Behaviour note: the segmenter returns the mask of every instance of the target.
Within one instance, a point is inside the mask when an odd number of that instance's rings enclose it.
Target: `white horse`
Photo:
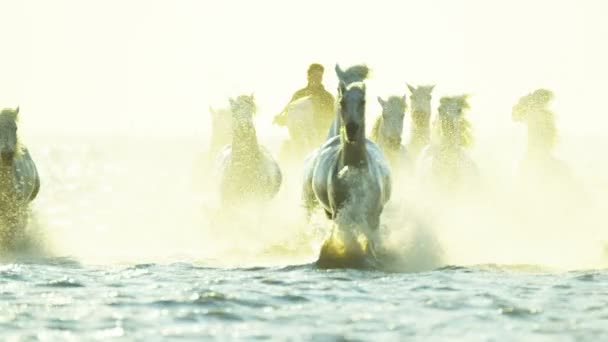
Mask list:
[[[256,107],[253,95],[242,95],[230,100],[232,119],[232,143],[228,145],[220,152],[218,170],[220,199],[223,205],[233,205],[262,202],[271,200],[279,191],[282,181],[281,170],[269,151],[258,143],[255,127],[253,121],[253,116],[256,111]]]
[[[336,70],[339,80],[339,90],[337,112],[328,139],[321,147],[310,155],[305,162],[305,177],[303,185],[303,197],[304,205],[309,213],[319,205],[330,218],[336,222],[341,230],[351,234],[353,228],[364,234],[377,232],[380,225],[380,216],[391,194],[391,176],[388,163],[379,147],[365,136],[365,102],[366,88],[362,80],[367,74],[367,67],[358,66],[344,71],[337,65]],[[326,243],[322,249],[317,265],[328,267],[352,267],[363,266],[368,258],[371,247],[367,238],[367,242],[356,245],[351,244],[344,253],[340,252],[336,255],[331,243]],[[353,73],[364,76],[353,78]],[[338,135],[331,134],[338,131]]]
[[[407,146],[412,159],[415,160],[418,158],[419,154],[430,142],[430,127],[432,91],[435,86],[422,86],[414,87],[408,84],[407,86],[411,93],[410,97],[411,113],[411,127],[410,140]]]
[[[464,116],[465,110],[469,108],[466,95],[446,97],[441,98],[438,110],[439,115],[434,125],[436,142],[434,141],[422,151],[417,164],[418,175],[424,185],[430,185],[442,192],[449,192],[477,186],[479,179],[479,173],[477,165],[469,155],[467,149],[472,143],[472,134],[470,124]]]
[[[405,146],[402,143],[402,138],[405,112],[406,108],[406,103],[405,96],[390,96],[387,100],[377,97],[378,101],[382,108],[382,113],[377,118],[372,129],[371,138],[382,150],[389,162],[393,174],[401,173],[410,166],[409,156]]]
[[[0,220],[0,241],[2,249],[14,249],[23,235],[27,224],[29,213],[29,205],[36,197],[40,188],[40,181],[36,166],[26,147],[20,143],[17,133],[17,124],[19,112],[19,108],[15,109],[5,109],[0,112]]]
[[[553,156],[557,138],[557,132],[554,113],[547,108],[554,95],[549,89],[539,89],[520,98],[518,102],[512,109],[512,121],[526,123],[528,141],[525,156],[520,165],[520,181],[524,181],[528,186],[532,185],[541,192],[541,188],[545,191],[553,191],[560,190],[571,191],[570,195],[580,192],[581,185],[575,181],[573,173],[567,163]]]

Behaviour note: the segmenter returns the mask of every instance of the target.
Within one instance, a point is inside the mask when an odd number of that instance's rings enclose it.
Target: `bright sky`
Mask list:
[[[294,91],[305,84],[306,66],[316,60],[327,66],[326,83],[329,89],[336,89],[333,65],[366,62],[374,71],[368,84],[370,113],[377,115],[375,96],[404,93],[406,82],[437,84],[435,101],[441,95],[471,93],[472,115],[479,136],[493,136],[500,130],[515,127],[510,121],[510,109],[518,97],[542,86],[555,90],[559,126],[566,135],[598,134],[608,121],[604,101],[608,76],[608,23],[608,1],[572,1],[541,0],[501,1],[476,0],[456,1],[332,1],[322,0],[290,1],[168,1],[85,1],[81,0],[29,1],[0,0],[0,37],[3,47],[0,57],[0,107],[22,105],[22,129],[28,135],[114,134],[192,136],[206,132],[208,123],[207,107],[240,92],[255,92],[263,117],[275,114]],[[263,124],[262,132],[269,127],[269,118]]]

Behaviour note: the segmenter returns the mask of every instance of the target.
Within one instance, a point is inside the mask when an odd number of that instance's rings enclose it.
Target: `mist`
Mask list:
[[[225,105],[228,97],[253,92],[260,108],[256,121],[259,140],[276,152],[287,131],[271,125],[272,117],[284,107],[294,91],[306,85],[306,67],[313,61],[326,66],[324,82],[328,90],[336,89],[335,64],[367,63],[373,72],[366,84],[368,127],[381,110],[375,96],[405,95],[407,84],[434,84],[433,111],[442,95],[470,94],[470,118],[476,141],[471,153],[479,165],[487,189],[482,201],[433,208],[432,219],[423,215],[431,199],[420,192],[397,191],[395,197],[423,216],[424,238],[432,237],[442,251],[428,251],[434,258],[439,252],[447,264],[541,264],[560,269],[603,267],[608,264],[605,248],[608,237],[604,218],[608,167],[603,151],[608,146],[603,93],[608,76],[605,14],[608,8],[604,1],[516,1],[501,3],[482,1],[377,1],[372,5],[338,1],[231,1],[212,4],[194,1],[53,1],[0,2],[0,37],[5,46],[0,57],[0,107],[21,106],[19,133],[41,168],[43,187],[35,206],[39,225],[54,253],[102,262],[178,258],[180,254],[222,264],[288,263],[313,260],[319,242],[309,236],[311,228],[301,222],[298,166],[287,167],[284,188],[265,213],[241,222],[219,223],[209,211],[213,191],[196,184],[196,162],[208,146],[210,120],[208,105]],[[555,197],[532,201],[510,191],[516,169],[526,149],[525,127],[511,121],[511,109],[520,97],[542,86],[556,93],[550,109],[557,114],[558,143],[555,156],[568,163],[588,200],[571,205],[572,216],[555,211]],[[417,247],[411,236],[394,229],[391,246],[409,245]],[[386,221],[404,231],[413,226],[388,217]]]

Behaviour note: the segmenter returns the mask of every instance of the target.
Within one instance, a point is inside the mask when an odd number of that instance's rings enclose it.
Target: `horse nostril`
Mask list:
[[[359,126],[357,123],[351,122],[346,124],[346,133],[349,140],[353,140],[353,139],[358,131],[359,130]]]

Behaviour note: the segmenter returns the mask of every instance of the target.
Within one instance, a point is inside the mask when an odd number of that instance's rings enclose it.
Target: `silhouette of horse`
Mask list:
[[[432,90],[433,90],[434,86],[422,86],[414,87],[408,84],[408,87],[411,93],[410,97],[411,113],[411,118],[412,122],[411,129],[410,140],[407,146],[407,150],[413,160],[417,159],[422,149],[430,143],[430,126]]]
[[[29,214],[29,203],[35,199],[40,189],[40,181],[37,169],[26,147],[21,144],[17,134],[17,124],[19,112],[19,108],[15,109],[3,109],[0,113],[0,220],[0,240],[2,249],[14,249],[17,245],[25,232]]]
[[[303,187],[303,202],[309,214],[316,206],[321,206],[329,218],[335,221],[343,232],[362,227],[360,232],[365,234],[377,232],[380,224],[380,216],[391,193],[391,176],[387,161],[379,147],[373,142],[365,137],[365,101],[366,89],[360,75],[367,76],[367,66],[357,66],[344,71],[337,65],[336,70],[339,80],[338,105],[334,122],[336,126],[331,128],[328,140],[317,150],[308,157],[305,163],[305,177]],[[333,260],[324,266],[351,266],[350,260],[326,258],[331,250],[326,242],[322,249],[319,262]],[[360,255],[364,257],[369,246],[368,241],[361,244]],[[330,135],[332,130],[340,133],[335,136]],[[358,77],[352,77],[354,73]]]
[[[563,161],[557,158],[553,154],[557,139],[557,132],[554,113],[547,108],[554,95],[549,89],[539,89],[520,98],[518,102],[512,109],[512,121],[527,124],[528,142],[525,157],[520,166],[521,176],[536,187],[543,186],[548,186],[546,190],[550,188],[576,191],[577,186],[569,166]]]
[[[447,97],[441,98],[438,110],[438,117],[434,124],[435,135],[438,141],[434,142],[423,150],[419,159],[418,172],[424,182],[433,184],[443,191],[462,189],[463,185],[476,185],[479,173],[476,164],[469,156],[466,149],[471,145],[473,141],[470,123],[464,116],[464,111],[469,108],[466,95]]]
[[[253,121],[253,116],[256,111],[256,107],[253,95],[242,95],[230,100],[232,119],[232,143],[224,147],[219,156],[218,167],[221,203],[225,205],[251,203],[267,201],[273,198],[279,190],[282,182],[281,170],[269,151],[258,143],[255,127]]]
[[[292,162],[297,162],[300,166],[306,155],[315,149],[315,129],[313,113],[314,109],[312,100],[310,96],[305,96],[290,103],[285,110],[286,118],[286,123],[289,133],[289,138],[283,142],[279,156],[279,160],[283,163]]]
[[[406,148],[402,144],[402,138],[404,118],[406,107],[406,102],[405,97],[396,96],[392,96],[385,100],[378,96],[378,101],[382,107],[382,114],[377,117],[371,132],[371,139],[381,148],[388,160],[394,175],[397,170],[402,171],[409,163],[408,153],[406,152]]]

